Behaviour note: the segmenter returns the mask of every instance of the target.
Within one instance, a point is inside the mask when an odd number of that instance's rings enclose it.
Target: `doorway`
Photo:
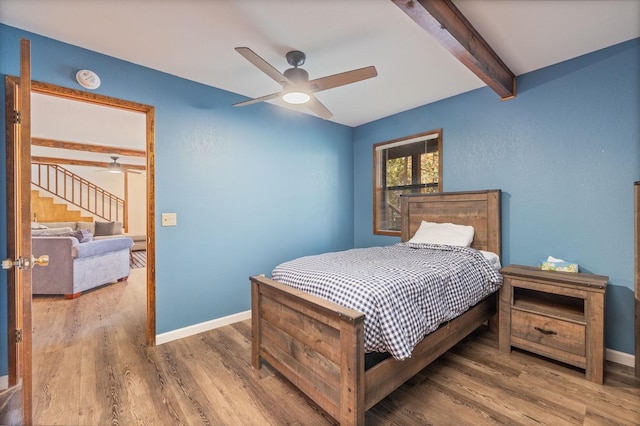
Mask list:
[[[129,101],[114,98],[106,96],[34,81],[31,84],[31,94],[46,95],[80,103],[79,105],[100,106],[113,108],[124,111],[140,113],[144,115],[145,128],[144,133],[146,156],[145,172],[146,180],[146,234],[147,238],[146,261],[146,346],[155,346],[156,325],[155,316],[155,198],[154,188],[155,186],[154,135],[155,112],[154,107]]]
[[[146,186],[146,213],[147,217],[146,228],[147,243],[146,258],[147,269],[146,274],[146,340],[147,346],[155,346],[156,341],[155,300],[155,168],[155,140],[154,136],[155,120],[155,108],[152,106],[68,88],[40,82],[31,81],[31,93],[56,97],[89,105],[96,105],[114,108],[122,110],[144,114],[145,120],[145,136],[146,162],[145,166]]]

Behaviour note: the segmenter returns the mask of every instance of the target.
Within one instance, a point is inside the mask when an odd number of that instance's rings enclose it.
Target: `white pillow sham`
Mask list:
[[[472,226],[460,225],[449,223],[439,223],[423,221],[413,237],[408,242],[413,243],[450,245],[466,247],[470,246],[474,236],[474,229]]]

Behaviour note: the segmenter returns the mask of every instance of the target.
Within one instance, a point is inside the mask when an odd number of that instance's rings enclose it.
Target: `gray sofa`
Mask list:
[[[123,227],[122,222],[38,222],[33,224],[32,225],[32,229],[43,226],[50,229],[55,228],[70,228],[74,231],[81,229],[88,229],[93,236],[93,240],[98,240],[121,237],[125,236],[131,238],[134,243],[130,251],[146,250],[146,235],[142,234],[137,234],[123,233]]]
[[[130,250],[133,244],[132,239],[127,237],[113,238],[80,243],[77,238],[68,236],[32,236],[32,251],[35,258],[45,254],[49,256],[49,265],[44,267],[36,266],[32,271],[32,294],[58,295],[62,294],[69,298],[78,297],[82,292],[105,284],[117,281],[123,281],[128,278],[130,269]]]

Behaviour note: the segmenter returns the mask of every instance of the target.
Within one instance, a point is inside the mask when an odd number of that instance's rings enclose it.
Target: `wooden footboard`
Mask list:
[[[252,362],[254,368],[261,368],[261,361],[265,360],[328,413],[344,425],[364,425],[364,412],[370,408],[474,330],[496,312],[495,294],[484,300],[459,317],[430,334],[417,345],[410,359],[401,362],[390,357],[364,372],[364,314],[292,288],[261,276],[251,277],[252,291]]]
[[[308,396],[330,415],[346,425],[364,424],[364,315],[356,311],[316,297],[264,277],[252,277],[252,365],[258,369],[264,359]]]

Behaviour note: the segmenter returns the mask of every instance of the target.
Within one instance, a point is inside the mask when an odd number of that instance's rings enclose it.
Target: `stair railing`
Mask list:
[[[125,200],[120,198],[76,174],[56,164],[32,162],[32,184],[95,216],[102,218],[108,221],[125,221]]]

